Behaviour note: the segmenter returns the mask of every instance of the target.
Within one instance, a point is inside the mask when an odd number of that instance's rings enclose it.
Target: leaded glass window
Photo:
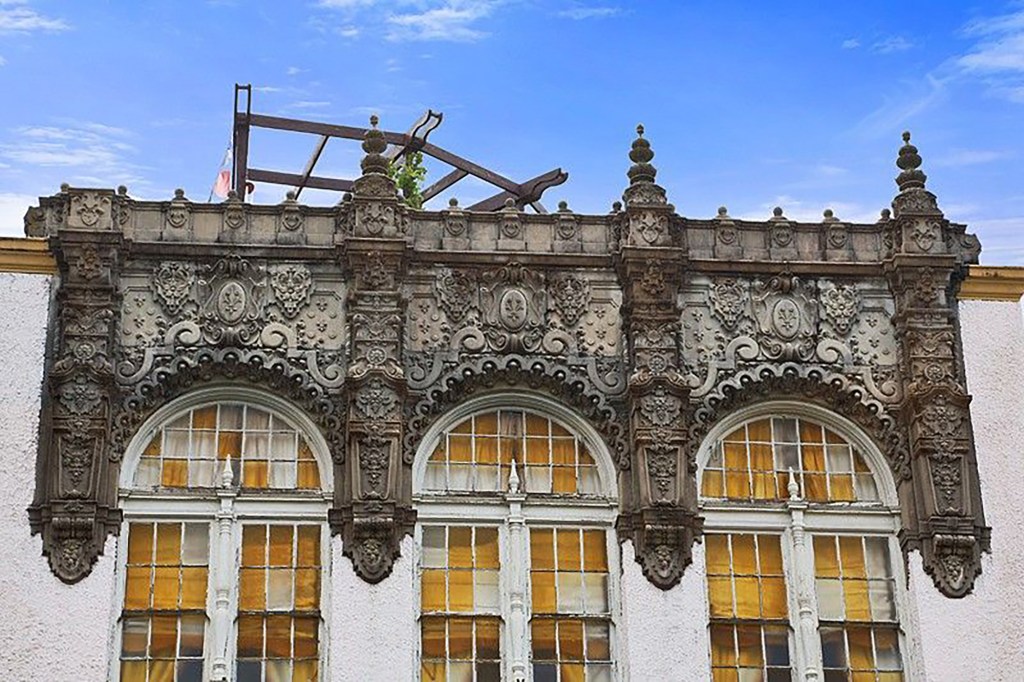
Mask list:
[[[705,524],[705,562],[709,611],[710,662],[713,680],[735,682],[748,679],[775,681],[802,679],[812,669],[824,682],[893,682],[904,679],[906,634],[899,614],[905,579],[892,562],[898,518],[892,481],[867,457],[866,440],[852,441],[839,419],[822,420],[811,415],[779,413],[747,419],[724,430],[702,450],[700,487]]]
[[[417,491],[419,525],[420,648],[421,680],[453,682],[498,682],[522,673],[532,682],[605,682],[617,679],[615,631],[618,611],[613,560],[614,485],[602,473],[590,442],[550,414],[529,409],[500,408],[473,414],[444,428],[428,446]]]
[[[310,440],[316,429],[268,405],[235,399],[190,405],[140,433],[134,467],[128,467],[122,498],[128,542],[123,561],[123,611],[116,638],[121,660],[115,678],[127,682],[199,682],[213,678],[245,682],[314,681],[325,679],[321,666],[325,623],[321,608],[328,492],[321,488],[325,477]]]

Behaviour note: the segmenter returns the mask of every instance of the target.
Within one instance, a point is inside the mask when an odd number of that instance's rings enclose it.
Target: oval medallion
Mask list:
[[[237,281],[229,281],[222,286],[218,295],[217,302],[217,310],[221,318],[227,323],[232,324],[241,319],[245,311],[246,299],[246,294],[244,289]]]
[[[499,309],[499,315],[502,322],[506,327],[513,331],[517,331],[525,325],[527,318],[527,299],[523,292],[517,289],[510,289],[504,293],[501,299]]]
[[[792,339],[798,334],[800,326],[800,311],[797,305],[791,299],[782,299],[775,304],[772,314],[772,322],[777,335],[782,338],[788,340]]]

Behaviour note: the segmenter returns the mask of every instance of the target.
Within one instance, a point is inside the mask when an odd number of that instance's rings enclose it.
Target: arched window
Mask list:
[[[841,417],[803,405],[785,403],[746,410],[717,427],[700,449],[700,488],[704,515],[712,674],[714,681],[805,679],[809,670],[825,681],[890,682],[913,678],[906,653],[905,582],[896,538],[899,522],[894,485],[878,452],[854,426]]]
[[[312,424],[290,404],[259,393],[235,389],[219,389],[194,395],[165,407],[144,425],[128,450],[120,485],[125,520],[121,556],[122,615],[114,638],[117,652],[110,678],[124,682],[199,682],[210,679],[262,682],[321,680],[323,665],[325,570],[329,564],[326,525],[330,477],[326,448]]]
[[[610,681],[617,678],[615,629],[619,610],[616,602],[618,569],[613,526],[616,513],[614,470],[599,438],[572,413],[549,401],[518,396],[494,396],[466,404],[427,434],[417,460],[415,493],[418,515],[421,681],[496,682],[500,680],[525,679],[540,682]]]

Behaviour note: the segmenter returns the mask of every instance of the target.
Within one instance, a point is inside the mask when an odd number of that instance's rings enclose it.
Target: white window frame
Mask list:
[[[320,525],[321,579],[320,583],[319,680],[329,680],[331,542],[327,513],[332,499],[333,478],[328,446],[311,420],[296,406],[271,394],[245,387],[222,385],[192,392],[161,407],[140,428],[127,447],[121,470],[119,495],[123,518],[116,558],[117,572],[115,587],[108,680],[120,682],[122,623],[126,582],[130,523],[188,522],[209,524],[210,538],[204,653],[204,682],[235,680],[237,639],[238,591],[243,526],[249,524],[316,524]],[[259,490],[255,495],[242,491],[239,485],[188,491],[137,490],[132,488],[136,470],[144,450],[158,430],[190,409],[225,402],[244,403],[270,411],[284,418],[305,438],[317,462],[321,485],[318,491]]]
[[[898,622],[897,628],[905,680],[925,679],[917,647],[919,640],[916,612],[908,591],[908,578],[897,536],[901,526],[899,501],[894,480],[883,455],[856,424],[842,416],[812,404],[793,401],[770,401],[738,410],[712,428],[698,451],[698,492],[708,460],[726,436],[747,421],[772,417],[797,417],[817,422],[844,438],[859,452],[874,477],[879,498],[877,502],[817,503],[804,500],[801,491],[781,502],[768,500],[744,501],[699,497],[699,510],[704,519],[704,533],[739,534],[773,534],[781,536],[791,638],[791,666],[796,680],[820,680],[824,678],[815,585],[815,563],[811,535],[842,535],[884,537],[887,541],[894,580],[894,598]],[[711,622],[710,604],[706,604],[706,624]]]
[[[621,557],[614,526],[618,514],[616,470],[611,454],[596,431],[581,417],[564,406],[543,396],[513,392],[498,392],[466,401],[435,422],[422,439],[414,460],[413,477],[413,502],[417,510],[414,558],[414,588],[416,632],[414,655],[414,679],[420,680],[421,658],[420,618],[423,525],[470,526],[498,527],[500,574],[502,679],[508,681],[516,679],[532,680],[530,633],[532,606],[530,571],[531,564],[529,531],[530,527],[599,529],[605,532],[608,567],[609,635],[613,680],[629,680],[626,648],[622,632],[621,575]],[[448,494],[441,492],[428,492],[423,489],[427,463],[444,433],[469,417],[498,409],[526,411],[559,422],[585,446],[597,465],[602,493],[600,497],[575,497],[546,494],[533,496],[525,491],[521,462],[515,462],[521,492]]]

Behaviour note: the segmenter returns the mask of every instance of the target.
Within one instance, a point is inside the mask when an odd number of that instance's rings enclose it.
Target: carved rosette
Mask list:
[[[945,220],[931,193],[924,189],[925,176],[919,169],[920,157],[906,135],[898,164],[903,171],[897,181],[902,191],[893,202],[894,218],[886,224],[887,241],[893,248],[886,267],[896,307],[896,335],[903,340],[899,363],[908,380],[900,411],[910,448],[909,485],[900,486],[904,515],[901,539],[904,551],[920,550],[926,571],[944,594],[953,598],[969,594],[981,569],[980,553],[989,549],[989,531],[984,521],[970,419],[969,403],[962,361],[955,294],[965,273],[964,264],[977,257],[961,229]]]
[[[106,456],[112,405],[116,399],[113,365],[115,318],[113,312],[120,307],[117,285],[122,246],[120,235],[69,233],[55,250],[61,275],[59,297],[61,305],[54,344],[54,360],[47,377],[41,448],[46,483],[38,488],[29,513],[33,531],[43,535],[43,552],[49,559],[51,570],[65,583],[75,583],[85,577],[103,549],[107,533],[119,530],[120,514],[116,507],[117,496],[116,477]],[[83,226],[101,229],[100,221],[109,217],[110,202],[87,192],[73,195],[71,204],[81,210],[78,219]]]

